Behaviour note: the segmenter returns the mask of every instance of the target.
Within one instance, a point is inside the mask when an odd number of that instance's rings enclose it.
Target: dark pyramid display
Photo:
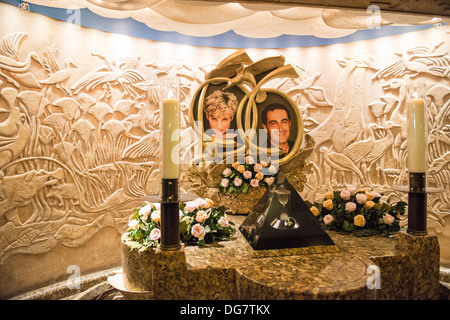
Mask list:
[[[325,232],[304,201],[295,189],[285,177],[283,173],[279,172],[274,183],[270,186],[241,225],[239,229],[254,250],[282,249],[289,248],[296,248],[316,246],[334,246],[335,244],[326,232]]]

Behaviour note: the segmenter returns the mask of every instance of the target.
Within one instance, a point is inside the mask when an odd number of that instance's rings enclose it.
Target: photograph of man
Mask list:
[[[289,111],[287,107],[281,104],[277,103],[272,103],[265,107],[262,114],[262,124],[263,128],[267,131],[268,135],[268,148],[277,147],[283,151],[280,154],[280,158],[282,158],[288,154],[293,148],[294,142],[290,141],[289,139],[291,128],[291,117]]]
[[[204,110],[209,124],[209,128],[213,131],[213,136],[216,136],[217,138],[226,139],[234,138],[237,134],[227,133],[227,129],[236,129],[236,127],[232,128],[231,125],[236,113],[238,105],[238,101],[236,97],[233,93],[229,92],[224,92],[220,90],[216,90],[205,99],[205,105]]]

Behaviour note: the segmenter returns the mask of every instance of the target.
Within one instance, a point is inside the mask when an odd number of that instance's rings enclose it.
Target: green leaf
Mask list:
[[[180,222],[180,233],[185,234],[189,232],[191,223],[194,219],[194,218],[188,215],[184,215],[186,216],[183,216]]]
[[[355,226],[354,225],[353,223],[350,223],[346,220],[345,219],[342,225],[342,227],[346,232],[350,232],[353,231]]]

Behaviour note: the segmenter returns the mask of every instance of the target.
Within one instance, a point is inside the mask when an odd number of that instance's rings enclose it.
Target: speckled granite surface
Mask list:
[[[409,286],[408,298],[416,300],[435,299],[439,298],[440,256],[440,250],[438,240],[436,236],[414,236],[410,235],[405,232],[401,232],[397,234],[396,249],[406,255],[407,261],[403,265],[405,269],[405,273],[408,277],[407,282]]]
[[[160,252],[155,255],[154,270],[154,299],[343,299],[435,299],[439,292],[439,281],[436,288],[435,277],[439,278],[439,255],[434,255],[440,251],[434,237],[413,237],[401,232],[395,237],[389,238],[378,236],[362,238],[330,232],[329,234],[335,243],[338,250],[314,248],[309,252],[260,254],[254,251],[238,230],[234,240],[219,242],[203,248],[188,246],[177,252]],[[380,281],[380,289],[369,289],[368,279],[380,274],[376,281]],[[243,216],[232,216],[237,227],[244,220]],[[433,275],[425,275],[419,271],[425,268]],[[377,275],[368,271],[374,268],[380,268]]]
[[[330,232],[330,236],[336,244],[338,251],[309,253],[304,251],[296,254],[273,256],[257,255],[238,230],[236,236],[232,241],[219,242],[205,247],[187,246],[176,252],[162,252],[155,250],[149,255],[155,258],[141,260],[143,256],[129,255],[129,247],[123,247],[125,254],[124,266],[81,277],[81,290],[69,290],[65,282],[42,288],[15,298],[19,300],[36,299],[62,299],[73,300],[106,299],[200,299],[216,300],[223,299],[421,299],[441,299],[450,297],[450,289],[441,285],[449,280],[450,272],[439,272],[439,248],[434,237],[414,237],[402,232],[391,238],[377,236],[362,238]],[[374,266],[379,268],[380,282],[380,289],[369,289],[367,283],[371,275],[368,271]],[[237,227],[244,220],[245,216],[231,216]],[[128,277],[128,284],[125,286],[124,277]],[[135,288],[129,289],[130,280]],[[146,268],[140,267],[145,260]]]

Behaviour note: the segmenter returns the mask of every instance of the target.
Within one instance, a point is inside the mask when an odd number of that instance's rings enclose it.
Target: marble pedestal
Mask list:
[[[128,245],[124,242],[124,258],[123,273],[116,276],[110,283],[128,299],[185,300],[246,300],[250,299],[265,300],[329,300],[334,299],[361,300],[377,299],[384,300],[404,300],[439,299],[439,247],[436,236],[412,236],[404,232],[399,232],[396,236],[388,238],[383,236],[359,237],[331,232],[329,234],[339,250],[321,250],[282,252],[271,255],[257,255],[241,233],[237,232],[234,240],[218,242],[204,247],[182,245],[181,250],[165,251],[154,249],[147,255],[137,254],[137,250],[130,251]],[[239,216],[231,217],[237,228],[246,217]],[[377,276],[379,287],[368,286],[369,281]],[[378,274],[374,274],[372,270],[379,270]]]
[[[408,288],[408,299],[419,300],[439,299],[439,291],[440,285],[439,281],[440,273],[440,252],[439,243],[437,237],[429,235],[423,236],[417,236],[411,235],[405,232],[398,232],[396,240],[396,249],[402,253],[406,258],[406,263],[402,266],[406,277],[406,284]]]

